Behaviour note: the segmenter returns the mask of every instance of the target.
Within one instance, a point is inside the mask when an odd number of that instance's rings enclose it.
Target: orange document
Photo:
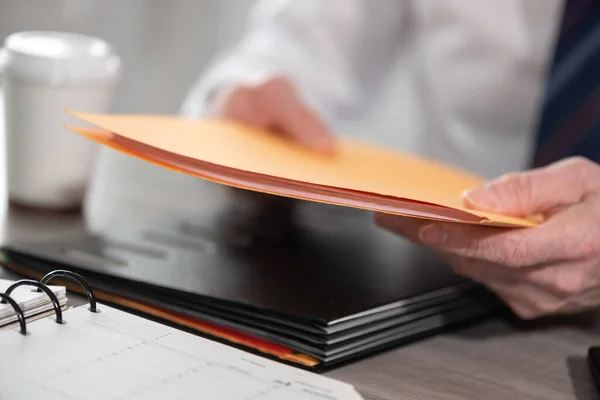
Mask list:
[[[71,130],[108,147],[166,168],[230,186],[294,198],[358,208],[380,212],[435,220],[509,227],[531,227],[540,222],[537,218],[518,218],[464,208],[461,192],[483,182],[481,177],[420,157],[389,150],[354,140],[341,140],[335,154],[328,156],[316,154],[270,133],[227,121],[203,119],[192,120],[166,115],[106,115],[69,111],[73,116],[97,128],[66,127]]]

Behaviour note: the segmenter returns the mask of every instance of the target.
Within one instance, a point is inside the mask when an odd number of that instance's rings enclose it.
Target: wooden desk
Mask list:
[[[494,320],[455,332],[441,335],[384,353],[328,373],[332,377],[351,383],[369,400],[407,399],[451,400],[476,399],[496,399],[583,400],[600,398],[589,375],[585,359],[587,347],[600,343],[600,324],[596,323],[596,314],[584,317],[559,319],[529,324],[518,328],[506,321]],[[3,221],[2,239],[51,236],[62,232],[67,233],[81,228],[83,223],[77,215],[57,215],[10,209]],[[0,270],[0,277],[17,278],[6,271]]]

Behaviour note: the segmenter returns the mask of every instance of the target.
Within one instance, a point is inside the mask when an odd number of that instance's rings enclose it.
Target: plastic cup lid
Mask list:
[[[30,31],[12,34],[5,39],[0,62],[4,67],[4,72],[22,79],[55,85],[105,85],[114,83],[120,72],[120,60],[110,45],[101,39],[77,33],[44,31]]]

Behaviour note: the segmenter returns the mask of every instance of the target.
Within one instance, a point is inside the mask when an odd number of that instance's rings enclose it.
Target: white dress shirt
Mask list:
[[[199,78],[183,103],[181,113],[189,117],[201,117],[205,109],[207,95],[217,87],[238,82],[250,82],[280,73],[291,78],[308,104],[324,117],[336,133],[343,134],[341,123],[369,108],[387,82],[388,73],[407,45],[416,50],[416,84],[421,121],[417,123],[419,133],[398,131],[398,135],[410,134],[417,151],[427,156],[491,177],[528,166],[546,67],[559,19],[563,0],[260,0],[253,8],[242,40],[234,48],[227,49]],[[211,213],[212,206],[233,200],[222,186],[167,170],[104,148],[86,198],[85,214],[90,227],[105,227],[119,222],[112,210],[124,207],[139,211],[141,219],[151,211],[159,215],[174,211],[179,213],[204,212]]]
[[[277,74],[283,74],[291,78],[304,98],[335,130],[340,122],[363,111],[372,101],[386,81],[387,74],[409,40],[416,49],[416,83],[419,106],[423,116],[417,136],[417,150],[427,156],[491,177],[527,167],[530,160],[546,70],[560,18],[562,0],[509,0],[493,1],[469,0],[259,0],[252,11],[245,37],[233,48],[229,49],[204,73],[183,104],[182,114],[192,117],[201,116],[207,95],[213,89],[227,84],[256,81]]]

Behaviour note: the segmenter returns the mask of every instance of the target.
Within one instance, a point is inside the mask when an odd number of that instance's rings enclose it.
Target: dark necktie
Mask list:
[[[534,166],[542,166],[569,156],[583,156],[600,163],[600,0],[566,0],[561,24],[548,74],[548,80],[538,128]]]

